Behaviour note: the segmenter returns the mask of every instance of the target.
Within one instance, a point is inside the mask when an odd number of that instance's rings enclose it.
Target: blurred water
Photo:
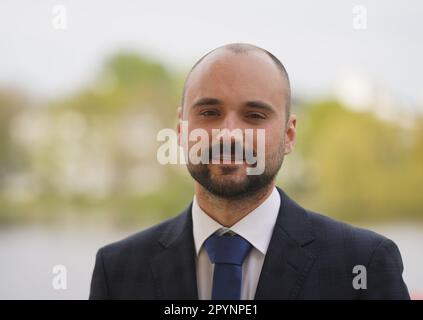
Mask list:
[[[79,228],[73,227],[63,228],[40,226],[29,226],[25,227],[19,227],[0,229],[0,299],[87,299],[89,292],[89,287],[96,251],[103,245],[124,237],[128,232],[102,228]],[[66,266],[67,290],[57,290],[53,288],[52,281],[56,274],[52,274],[54,265],[62,265]]]
[[[25,226],[27,227],[0,228],[0,299],[84,299],[88,298],[90,281],[96,250],[103,245],[120,239],[136,230],[118,230],[94,227],[79,227],[55,228],[43,226]],[[368,227],[373,230],[383,234],[396,242],[401,251],[405,268],[404,277],[411,293],[417,298],[423,298],[423,252],[421,248],[423,241],[423,225],[379,225]],[[64,265],[67,270],[67,290],[55,290],[52,285],[54,265]]]

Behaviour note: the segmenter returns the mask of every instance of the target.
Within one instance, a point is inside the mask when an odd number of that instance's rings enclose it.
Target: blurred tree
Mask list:
[[[68,96],[44,103],[42,108],[30,108],[22,96],[9,90],[0,92],[0,221],[38,221],[42,219],[60,219],[69,216],[84,219],[91,217],[102,220],[108,219],[115,223],[151,224],[179,212],[191,201],[193,193],[192,180],[183,165],[160,166],[155,156],[160,143],[156,139],[158,131],[166,127],[174,128],[184,79],[182,75],[171,71],[158,61],[130,52],[119,52],[106,60],[98,75],[89,86]],[[296,149],[286,159],[278,179],[284,189],[306,207],[348,220],[375,219],[423,218],[423,198],[420,191],[423,180],[423,119],[419,116],[411,127],[402,126],[400,117],[397,122],[386,122],[369,113],[355,113],[333,99],[296,104],[295,112],[299,117]],[[17,173],[33,183],[29,198],[11,197],[16,194],[11,178]],[[24,190],[28,186],[15,179]]]
[[[298,150],[305,163],[304,186],[303,193],[298,195],[309,207],[349,220],[368,219],[415,217],[422,216],[423,198],[415,192],[417,185],[423,182],[415,177],[421,177],[421,172],[416,164],[420,161],[411,160],[410,157],[420,158],[416,153],[419,148],[415,143],[405,143],[414,136],[413,132],[395,123],[384,122],[367,113],[358,113],[350,111],[335,101],[327,101],[309,105],[304,110],[308,113],[303,121],[299,121],[298,143]]]

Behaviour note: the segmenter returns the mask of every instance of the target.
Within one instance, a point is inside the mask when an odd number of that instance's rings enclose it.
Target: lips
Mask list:
[[[240,160],[244,162],[245,161],[245,157],[244,156],[240,157],[236,157],[236,155],[234,154],[226,154],[222,155],[218,156],[220,157],[215,157],[211,156],[210,159],[211,160],[217,160],[223,162],[223,161],[230,162],[235,162],[236,160]]]

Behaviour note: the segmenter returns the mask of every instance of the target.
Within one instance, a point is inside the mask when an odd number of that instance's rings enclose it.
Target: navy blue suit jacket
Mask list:
[[[261,272],[255,297],[257,299],[409,299],[409,294],[402,277],[403,265],[399,251],[394,242],[373,232],[348,225],[304,209],[287,196],[282,190],[278,189],[281,196],[281,206]],[[91,283],[90,299],[198,299],[195,264],[195,254],[190,206],[177,216],[160,224],[138,233],[118,242],[105,246],[98,251]],[[353,280],[356,275],[364,276],[363,269],[358,273],[353,273],[353,268],[358,265],[365,266],[367,280],[366,289],[354,289]]]

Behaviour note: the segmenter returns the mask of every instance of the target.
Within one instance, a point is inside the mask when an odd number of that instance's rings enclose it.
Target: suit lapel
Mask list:
[[[255,297],[257,299],[295,299],[298,295],[303,285],[303,283],[316,257],[316,253],[306,247],[314,240],[311,224],[308,219],[306,211],[289,198],[282,190],[278,188],[281,198],[281,204],[278,216],[259,279]]]
[[[260,276],[256,292],[255,299],[296,299],[313,264],[317,254],[309,245],[313,242],[314,238],[311,224],[308,219],[307,212],[287,196],[282,190],[278,188],[281,198],[281,205]],[[150,260],[156,290],[156,298],[161,299],[198,299],[195,260],[195,250],[192,229],[191,204],[184,212],[177,216],[162,235],[159,241],[164,250]]]
[[[157,255],[150,261],[156,288],[156,295],[158,299],[198,299],[197,288],[195,264],[195,252],[192,228],[191,205],[181,214],[177,217],[162,236],[159,241],[164,248],[162,252]]]

